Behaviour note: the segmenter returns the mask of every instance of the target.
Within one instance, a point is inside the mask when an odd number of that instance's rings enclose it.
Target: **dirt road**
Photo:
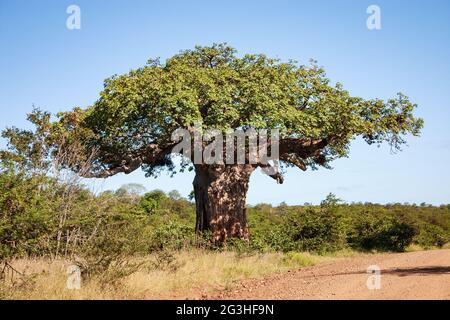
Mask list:
[[[221,292],[210,298],[223,299],[450,299],[450,250],[435,250],[405,253],[372,255],[362,257],[350,258],[326,263],[286,273],[274,275],[263,279],[243,281],[235,290],[228,292]],[[367,281],[370,276],[367,272],[367,268],[373,265],[379,266],[381,270],[380,289],[368,289]],[[372,288],[377,286],[376,278],[370,278],[376,282],[368,281]]]

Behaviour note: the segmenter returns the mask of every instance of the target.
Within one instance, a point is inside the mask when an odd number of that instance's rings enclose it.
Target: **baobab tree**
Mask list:
[[[418,136],[424,121],[413,116],[414,105],[403,93],[386,101],[378,99],[367,100],[352,96],[338,83],[333,85],[319,66],[314,62],[306,66],[293,61],[285,62],[262,55],[249,54],[238,58],[234,49],[223,43],[181,52],[162,63],[158,60],[151,60],[143,67],[123,75],[112,77],[104,81],[104,88],[96,102],[85,109],[77,108],[61,114],[56,122],[44,121],[49,133],[46,138],[54,153],[75,145],[78,157],[67,166],[85,177],[107,178],[119,173],[128,174],[140,168],[149,176],[156,176],[164,168],[172,172],[189,168],[195,171],[194,188],[196,207],[196,232],[211,231],[215,242],[224,243],[229,237],[248,238],[249,232],[246,217],[246,196],[251,174],[258,168],[267,169],[271,164],[262,161],[239,163],[216,163],[194,162],[184,152],[181,166],[175,165],[174,158],[177,142],[173,138],[173,132],[182,127],[192,133],[195,124],[200,123],[202,130],[214,129],[224,133],[237,129],[244,131],[262,129],[275,130],[279,133],[278,148],[279,169],[268,174],[279,183],[283,182],[286,167],[294,166],[304,170],[320,166],[329,167],[330,161],[348,155],[350,142],[359,135],[369,144],[386,142],[398,151],[408,134]],[[200,148],[205,151],[207,143],[202,141]],[[88,170],[79,164],[89,162]],[[249,151],[244,156],[248,160]]]

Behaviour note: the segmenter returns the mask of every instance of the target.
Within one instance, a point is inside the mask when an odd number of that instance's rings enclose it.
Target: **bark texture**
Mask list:
[[[196,203],[196,232],[211,231],[214,243],[225,243],[228,238],[235,237],[242,239],[249,239],[249,234],[246,213],[246,196],[248,189],[250,176],[254,169],[252,165],[196,165],[196,175],[193,183]]]

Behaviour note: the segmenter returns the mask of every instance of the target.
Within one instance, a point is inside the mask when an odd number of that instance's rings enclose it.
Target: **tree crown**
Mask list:
[[[91,106],[85,109],[76,108],[69,112],[59,113],[59,121],[51,122],[48,114],[37,111],[30,116],[43,140],[39,144],[54,150],[76,145],[78,153],[91,162],[92,166],[88,176],[105,177],[120,172],[128,173],[141,166],[149,175],[156,173],[158,168],[165,167],[175,170],[171,159],[171,150],[174,144],[171,138],[172,132],[178,128],[191,128],[196,123],[201,123],[203,129],[212,128],[224,131],[231,129],[278,129],[280,133],[280,160],[287,165],[295,165],[304,170],[308,167],[325,166],[333,159],[347,155],[350,141],[359,135],[369,144],[387,142],[395,149],[400,149],[407,134],[418,135],[423,125],[422,119],[414,117],[413,111],[416,106],[404,95],[400,93],[394,98],[385,101],[378,99],[367,100],[351,96],[340,84],[332,85],[323,70],[313,61],[309,66],[301,65],[294,61],[283,62],[263,55],[248,54],[238,58],[235,50],[225,44],[215,44],[209,47],[199,47],[181,52],[162,63],[157,59],[151,60],[143,67],[105,80],[103,89],[98,100]],[[11,149],[16,156],[26,153],[30,154],[38,143],[32,133],[12,128],[4,131],[3,136],[9,139]],[[3,158],[12,157],[11,151],[3,154]]]

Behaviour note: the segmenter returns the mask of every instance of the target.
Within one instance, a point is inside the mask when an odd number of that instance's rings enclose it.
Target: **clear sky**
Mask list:
[[[263,53],[283,59],[294,59],[306,64],[311,57],[326,69],[329,79],[343,83],[351,94],[367,98],[390,98],[401,90],[420,106],[416,113],[426,121],[421,138],[411,138],[402,153],[391,154],[388,147],[369,146],[357,140],[353,143],[349,158],[340,159],[333,163],[333,169],[304,172],[290,168],[283,185],[277,185],[271,178],[256,172],[251,179],[248,201],[252,205],[260,202],[298,204],[306,202],[317,203],[330,192],[347,201],[394,202],[424,202],[438,204],[450,202],[450,1],[372,0],[346,1],[241,1],[103,1],[97,0],[41,1],[0,0],[0,129],[10,126],[29,127],[24,118],[34,105],[53,112],[68,110],[75,106],[88,106],[96,100],[105,78],[143,65],[151,57],[167,58],[183,49],[189,49],[196,45],[209,45],[215,42],[226,42],[242,53]],[[140,171],[129,175],[120,175],[95,184],[96,188],[115,189],[127,182],[141,182],[148,190],[159,188],[166,191],[177,189],[185,196],[192,190],[192,173],[178,174],[174,179],[165,174],[157,179],[146,179]],[[72,3],[81,8],[81,30],[70,30],[66,28],[67,8]],[[366,8],[373,3],[381,8],[381,30],[368,30]]]

